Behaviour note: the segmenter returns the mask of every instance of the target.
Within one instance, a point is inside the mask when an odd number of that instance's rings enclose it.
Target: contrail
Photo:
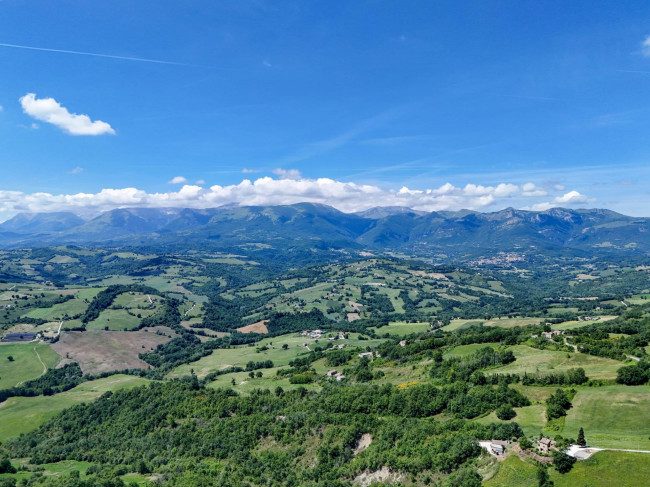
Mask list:
[[[40,51],[60,53],[81,55],[114,59],[131,61],[135,61],[169,65],[199,67],[206,67],[191,64],[176,62],[143,58],[123,56],[112,55],[77,51],[56,49],[19,45],[3,43],[0,43],[0,47],[6,47]]]

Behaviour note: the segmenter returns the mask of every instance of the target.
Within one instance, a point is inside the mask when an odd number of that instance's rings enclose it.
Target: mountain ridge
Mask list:
[[[326,205],[310,203],[300,203],[289,205],[259,206],[231,206],[202,209],[180,208],[122,208],[108,211],[86,220],[70,212],[19,214],[0,225],[1,246],[5,248],[70,243],[94,244],[111,242],[127,245],[132,242],[183,245],[190,241],[196,242],[207,241],[219,246],[235,246],[254,243],[281,246],[335,243],[344,247],[407,251],[417,253],[471,253],[478,248],[488,251],[508,251],[516,249],[570,248],[587,252],[601,252],[650,253],[650,218],[626,216],[607,209],[570,209],[558,207],[543,211],[521,210],[510,208],[492,212],[460,211],[421,212],[402,207],[378,207],[358,213],[345,213]]]

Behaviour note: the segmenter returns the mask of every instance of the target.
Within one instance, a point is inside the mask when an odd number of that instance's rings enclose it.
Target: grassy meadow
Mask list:
[[[50,396],[22,397],[13,397],[0,404],[0,441],[4,442],[8,439],[33,430],[46,421],[50,419],[64,409],[83,402],[89,402],[101,396],[104,392],[133,387],[149,383],[147,379],[126,375],[116,375],[83,383],[68,391]]]
[[[558,372],[580,367],[584,368],[587,376],[591,379],[616,379],[616,371],[624,364],[618,361],[575,352],[566,352],[547,350],[541,350],[522,345],[515,345],[510,348],[516,357],[516,361],[502,367],[486,370],[486,375],[497,373],[538,374]]]
[[[26,343],[4,343],[0,344],[0,389],[4,389],[13,387],[23,382],[37,378],[43,374],[47,368],[53,368],[60,360],[59,355],[51,348],[49,344],[32,342]],[[10,362],[9,357],[13,357],[14,360]]]

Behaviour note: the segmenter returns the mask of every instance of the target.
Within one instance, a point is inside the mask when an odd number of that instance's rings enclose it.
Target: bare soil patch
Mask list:
[[[267,330],[266,324],[270,320],[263,320],[243,327],[237,328],[237,331],[241,333],[261,333],[265,334],[268,333],[268,328]]]
[[[439,280],[449,280],[447,276],[445,274],[439,273],[428,273],[424,271],[419,270],[417,271],[409,271],[414,275],[423,277],[427,277]]]
[[[353,482],[363,487],[367,487],[374,483],[396,483],[403,479],[404,475],[400,473],[391,471],[387,466],[384,466],[380,469],[372,472],[366,471],[359,474],[354,478]]]
[[[54,343],[52,347],[63,359],[61,364],[71,361],[77,362],[85,374],[96,374],[109,371],[135,368],[140,369],[145,369],[151,366],[140,359],[137,355],[150,351],[160,344],[166,343],[175,334],[171,329],[164,327],[156,327],[138,331],[115,331],[93,330],[82,332],[63,332],[58,342]],[[163,335],[157,334],[156,331],[160,331]]]
[[[359,313],[355,313],[357,312],[353,313],[347,313],[346,317],[347,317],[348,322],[352,322],[361,319]]]
[[[368,433],[364,433],[358,441],[356,446],[354,450],[354,454],[355,456],[369,447],[372,442],[372,436]]]

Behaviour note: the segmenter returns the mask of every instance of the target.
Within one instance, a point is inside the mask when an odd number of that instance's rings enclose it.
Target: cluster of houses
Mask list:
[[[540,336],[548,340],[551,340],[556,336],[564,335],[564,331],[560,330],[552,330],[554,331],[546,332],[541,332]],[[534,334],[530,336],[533,338],[538,338],[538,335]]]
[[[368,351],[370,352],[362,352],[358,354],[358,357],[361,358],[367,357],[367,358],[371,359],[374,357],[378,358],[381,356],[378,352],[374,352]]]
[[[564,331],[560,330],[552,330],[554,331],[546,332],[542,332],[540,335],[548,340],[552,340],[554,336],[559,336],[564,334]]]
[[[578,319],[578,321],[596,321],[600,320],[600,317],[598,316],[579,316]]]
[[[334,369],[327,372],[327,376],[330,378],[334,378],[335,380],[339,382],[345,379],[345,374],[344,376],[341,372],[340,374],[336,369]]]
[[[309,337],[313,339],[320,339],[321,337],[325,332],[321,330],[304,330],[301,332],[301,336],[305,337]]]
[[[300,333],[302,337],[308,337],[317,340],[321,338],[326,332],[322,330],[304,330]],[[340,331],[334,336],[328,337],[328,341],[344,340],[346,337],[344,332]]]

